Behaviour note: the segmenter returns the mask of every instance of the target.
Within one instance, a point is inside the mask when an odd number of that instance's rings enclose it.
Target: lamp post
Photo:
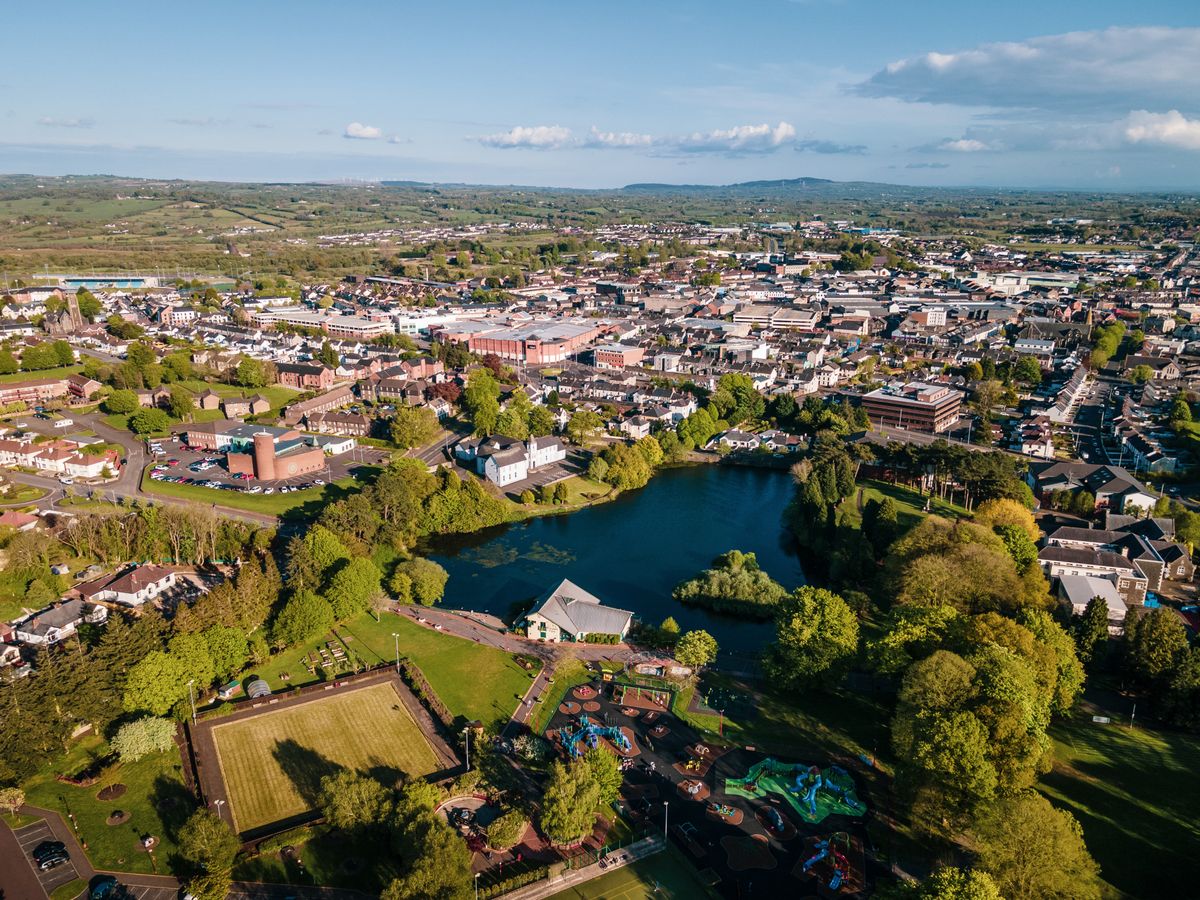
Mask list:
[[[394,639],[395,651],[395,670],[398,675],[399,673],[399,657],[398,642],[399,634],[394,632],[392,634]]]
[[[664,841],[668,840],[668,828],[669,806],[668,801],[664,800]]]
[[[193,686],[196,680],[194,679],[188,681],[189,695],[189,699],[191,707],[192,718],[193,726],[195,726],[197,717],[196,714]]]
[[[476,900],[478,900],[479,892],[479,880],[481,873],[479,872],[474,873],[475,896]]]
[[[216,814],[220,819],[221,811],[221,806],[225,804],[226,801],[222,799],[215,799],[214,803]]]
[[[470,726],[463,728],[463,733],[465,740],[465,758],[466,768],[470,770],[470,761],[469,757],[470,747]]]

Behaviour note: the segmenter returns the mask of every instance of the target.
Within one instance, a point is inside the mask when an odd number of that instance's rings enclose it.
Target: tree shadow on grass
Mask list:
[[[154,781],[148,798],[151,806],[162,824],[164,836],[173,844],[178,842],[180,830],[197,809],[196,799],[179,781],[160,775]],[[169,871],[176,874],[186,874],[190,866],[176,852],[165,854],[165,862]]]
[[[315,807],[320,795],[322,778],[340,772],[342,767],[312,749],[304,747],[295,741],[288,739],[277,743],[271,752],[282,770],[292,783],[301,797],[308,806]]]
[[[377,763],[367,768],[364,774],[391,789],[399,789],[409,778],[405,771],[395,766]]]

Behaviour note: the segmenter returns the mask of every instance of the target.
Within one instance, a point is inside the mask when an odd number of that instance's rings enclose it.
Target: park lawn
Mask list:
[[[1053,771],[1043,778],[1039,788],[1058,806],[1069,811],[1080,821],[1088,848],[1101,867],[1103,879],[1122,897],[1177,897],[1196,895],[1194,857],[1200,842],[1200,785],[1195,776],[1200,767],[1200,737],[1128,727],[1128,711],[1121,713],[1088,708],[1051,727],[1056,761]],[[1093,724],[1092,712],[1107,713],[1114,721],[1110,724]]]
[[[310,511],[314,514],[329,503],[339,500],[359,491],[362,485],[356,477],[347,477],[326,485],[285,494],[277,493],[272,495],[252,494],[151,480],[148,468],[142,475],[141,488],[147,493],[193,501],[203,505],[215,505],[271,515],[284,516],[290,513],[306,514]],[[365,466],[359,467],[358,472],[374,468]]]
[[[81,363],[75,365],[46,369],[38,371],[25,371],[0,375],[0,383],[10,383],[44,379],[61,379],[80,372],[84,369]]]
[[[27,485],[14,482],[12,490],[0,496],[0,501],[7,505],[14,503],[28,503],[40,499],[48,493],[48,489],[32,485]]]
[[[504,651],[430,629],[396,614],[384,614],[380,623],[368,613],[336,629],[352,652],[357,653],[368,665],[394,660],[394,633],[398,634],[400,655],[409,659],[419,667],[433,689],[452,715],[483,722],[486,727],[509,719],[530,685],[530,673],[522,668]]]
[[[544,701],[536,706],[530,721],[530,727],[533,733],[540,735],[544,733],[555,713],[569,691],[578,686],[592,681],[595,676],[589,671],[583,662],[572,656],[560,660],[553,670],[552,675],[554,682],[546,692]]]
[[[211,390],[223,398],[237,397],[242,398],[260,395],[270,402],[273,411],[277,411],[298,396],[302,392],[280,385],[272,385],[261,388],[247,388],[215,382],[208,382],[195,379],[180,382],[184,387],[196,394]],[[219,414],[216,418],[224,418]]]
[[[871,480],[860,483],[863,507],[871,498],[880,501],[889,496],[897,505],[898,521],[904,532],[910,529],[931,513],[952,519],[968,515],[965,508],[929,495],[922,495],[906,486]],[[846,524],[856,527],[861,526],[861,513],[858,503],[858,489],[842,503],[839,512]],[[930,513],[924,512],[926,501],[930,503]]]
[[[704,883],[696,870],[680,853],[671,848],[553,895],[558,900],[655,900],[686,900],[719,896],[712,887]]]
[[[141,873],[165,873],[168,869],[167,861],[175,854],[174,839],[178,829],[195,808],[195,801],[183,784],[181,761],[177,750],[151,754],[135,762],[121,764],[117,781],[127,786],[125,795],[111,801],[101,801],[96,798],[98,786],[78,787],[55,781],[55,774],[73,774],[87,767],[92,759],[109,751],[102,738],[90,734],[74,743],[65,755],[32,778],[24,787],[28,804],[57,811],[65,817],[69,811],[77,818],[79,838],[87,843],[88,857],[96,868]],[[147,833],[158,837],[160,842],[152,858],[141,847],[140,838]],[[130,819],[122,825],[108,826],[105,820],[114,809],[130,812]]]
[[[424,776],[440,768],[437,758],[422,732],[388,682],[324,697],[319,700],[213,726],[214,739],[236,829],[242,832],[306,813],[315,807],[322,777],[346,768],[372,775],[387,784],[397,784],[404,779]]]
[[[612,499],[617,495],[612,486],[591,480],[583,475],[575,475],[561,482],[567,489],[567,501],[562,504],[546,504],[536,503],[527,505],[514,501],[505,494],[504,499],[509,508],[509,519],[515,521],[547,515],[569,512]]]

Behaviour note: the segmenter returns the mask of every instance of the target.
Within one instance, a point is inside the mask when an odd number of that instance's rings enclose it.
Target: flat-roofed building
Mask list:
[[[466,334],[461,329],[465,323],[461,323],[456,330],[465,337],[469,350],[482,355],[491,353],[503,359],[518,361],[532,365],[561,362],[588,345],[604,333],[602,326],[590,323],[555,320],[525,323],[514,327],[493,329],[485,328],[473,334]]]
[[[947,430],[959,420],[962,401],[962,392],[946,386],[916,382],[906,385],[889,385],[864,395],[861,402],[873,423],[933,433],[937,433]]]

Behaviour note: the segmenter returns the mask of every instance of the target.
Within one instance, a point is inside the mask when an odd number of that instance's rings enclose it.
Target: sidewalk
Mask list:
[[[603,867],[598,862],[580,869],[572,870],[559,877],[538,882],[504,895],[505,900],[542,900],[642,859],[646,858],[665,849],[664,839],[658,836],[652,836],[621,850],[616,851],[605,857]]]

